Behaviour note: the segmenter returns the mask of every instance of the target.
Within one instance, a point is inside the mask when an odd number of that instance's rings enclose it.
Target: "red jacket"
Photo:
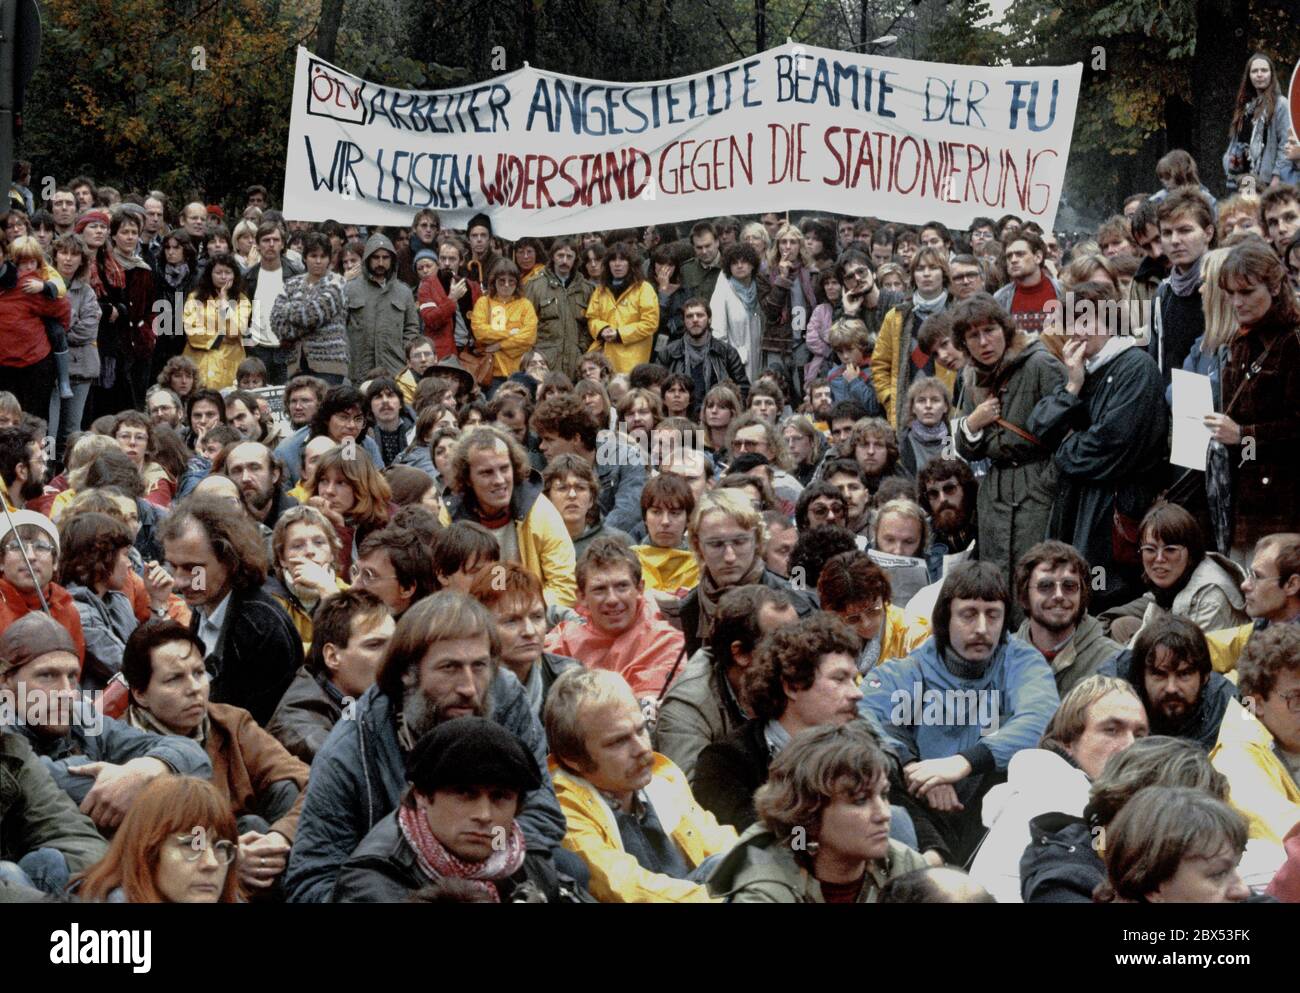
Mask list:
[[[44,592],[53,618],[70,633],[77,648],[79,661],[84,665],[85,653],[85,641],[79,614],[69,591],[52,581]],[[29,612],[41,610],[40,602],[34,593],[25,596],[7,580],[0,578],[0,632]]]
[[[437,359],[441,360],[454,354],[456,350],[454,339],[454,317],[457,301],[451,299],[444,290],[436,273],[421,281],[418,291],[417,300],[424,333],[433,342]],[[471,278],[468,282],[471,305],[477,301],[481,294],[477,284]],[[465,320],[468,328],[469,317],[467,313]]]
[[[33,294],[23,292],[22,285],[29,280],[41,281],[36,274],[25,274],[12,289],[0,290],[0,367],[25,368],[40,362],[52,351],[43,318],[52,318],[67,328],[71,322],[70,304],[66,296],[57,300],[49,298],[44,292]]]

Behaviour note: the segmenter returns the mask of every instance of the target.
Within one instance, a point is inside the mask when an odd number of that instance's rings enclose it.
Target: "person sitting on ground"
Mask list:
[[[892,593],[889,579],[866,552],[848,551],[833,556],[822,566],[817,581],[817,590],[822,609],[837,616],[858,635],[863,647],[857,659],[859,677],[885,661],[906,656],[920,646],[930,634],[929,623],[920,618],[914,626],[909,626],[901,609],[890,602]]]
[[[659,705],[655,730],[655,748],[679,766],[688,780],[693,776],[700,752],[706,747],[726,739],[752,716],[743,697],[744,672],[752,665],[757,644],[763,636],[798,622],[798,615],[788,596],[782,591],[755,584],[730,589],[720,598],[710,643],[696,651]]]
[[[302,641],[305,651],[309,651],[313,640],[314,615],[319,607],[347,587],[335,572],[340,549],[338,534],[322,513],[314,507],[300,505],[288,509],[277,522],[272,535],[272,567],[264,588],[286,613]]]
[[[170,620],[155,620],[139,627],[127,643],[123,658],[123,671],[132,695],[125,722],[136,729],[158,735],[178,735],[201,743],[213,766],[212,782],[226,799],[238,821],[240,855],[238,870],[242,887],[250,894],[271,889],[284,871],[300,815],[309,772],[307,764],[289,754],[277,740],[256,724],[246,709],[209,702],[209,676],[204,664],[202,643],[188,629]]]
[[[405,902],[413,893],[440,879],[460,879],[482,893],[487,902],[559,902],[559,879],[551,862],[526,859],[526,841],[516,818],[525,794],[542,786],[542,775],[535,758],[513,734],[487,718],[470,716],[450,720],[429,731],[415,746],[408,761],[408,785],[397,808],[369,832],[341,869],[331,897],[335,903]]]
[[[116,829],[144,786],[151,780],[170,773],[207,777],[211,772],[211,763],[201,746],[182,737],[148,735],[94,710],[90,701],[77,695],[78,664],[71,638],[64,629],[44,614],[34,613],[11,623],[0,636],[0,693],[26,703],[26,709],[10,709],[6,717],[7,731],[23,736],[59,786],[103,830]]]
[[[322,603],[313,616],[314,638],[305,660],[265,728],[292,754],[310,765],[334,726],[374,682],[395,627],[391,613],[377,597],[363,590],[348,590]]]
[[[590,891],[600,902],[703,902],[711,899],[703,883],[719,856],[738,840],[734,829],[722,825],[697,803],[683,775],[671,761],[652,750],[644,711],[624,679],[611,671],[579,668],[561,674],[547,700],[544,713],[547,740],[550,745],[549,767],[567,827],[563,845],[582,859],[590,873]]]
[[[1150,786],[1138,792],[1116,816],[1105,837],[1106,882],[1093,894],[1096,902],[1213,904],[1245,902],[1252,893],[1236,869],[1247,844],[1247,826],[1245,818],[1223,801],[1187,787]]]
[[[682,476],[668,472],[661,472],[646,483],[641,492],[640,501],[646,537],[645,542],[631,546],[640,560],[647,589],[661,602],[667,598],[680,599],[699,583],[699,564],[686,543],[687,526],[695,506],[695,498],[690,486]]]
[[[10,512],[0,520],[0,630],[29,614],[46,612],[70,634],[79,663],[85,659],[85,637],[78,610],[70,593],[61,585],[53,581],[59,562],[60,543],[58,531],[49,519],[40,514],[25,509]]]
[[[433,573],[430,549],[415,530],[390,524],[383,529],[369,535],[361,544],[354,571],[354,588],[367,590],[381,599],[389,608],[395,619],[399,619],[411,605],[439,589]]]
[[[438,534],[432,545],[433,572],[441,589],[453,589],[468,594],[476,577],[485,569],[500,560],[500,547],[490,531],[477,523],[465,521],[455,523]]]
[[[1058,541],[1045,541],[1032,546],[1016,564],[1014,579],[1016,596],[1026,617],[1015,635],[1039,650],[1051,666],[1059,693],[1066,694],[1078,683],[1108,666],[1113,674],[1114,659],[1121,647],[1104,635],[1102,623],[1087,612],[1091,590],[1089,565],[1072,546]]]
[[[1203,631],[1188,619],[1161,614],[1139,633],[1131,649],[1124,649],[1101,670],[1127,680],[1135,689],[1148,713],[1152,733],[1190,739],[1209,752],[1216,743],[1227,708],[1237,694],[1233,684],[1212,669],[1208,646]]]
[[[542,473],[544,493],[559,512],[574,548],[575,563],[592,543],[601,538],[615,538],[630,544],[631,538],[625,531],[610,526],[602,514],[599,499],[601,484],[591,465],[580,456],[566,453],[553,457]]]
[[[1129,747],[1111,756],[1091,784],[1088,802],[1080,816],[1058,811],[1040,815],[1030,821],[1030,841],[1020,859],[1021,893],[1024,903],[1088,903],[1105,876],[1105,867],[1097,842],[1108,832],[1116,815],[1144,786],[1184,786],[1226,801],[1229,787],[1227,778],[1213,767],[1204,752],[1191,741],[1152,735],[1133,742]]]
[[[903,763],[908,790],[925,803],[924,816],[947,847],[933,849],[947,861],[963,865],[983,834],[979,806],[989,788],[1005,778],[1007,764],[1018,751],[1036,746],[1060,700],[1050,669],[1039,651],[1009,635],[1007,620],[1010,597],[1001,569],[989,562],[967,562],[951,571],[944,581],[933,615],[933,636],[905,658],[886,662],[872,670],[864,681],[860,710],[877,720]],[[935,714],[935,701],[944,703]]]
[[[758,818],[708,879],[710,892],[734,903],[876,903],[881,889],[892,878],[926,866],[923,856],[890,836],[891,815],[889,770],[891,762],[872,732],[864,723],[853,721],[803,729],[773,760],[767,781],[753,799]]]
[[[1273,625],[1300,622],[1300,533],[1268,534],[1256,544],[1246,577],[1241,585],[1246,613],[1251,621],[1240,626],[1206,633],[1215,670],[1224,673],[1232,671],[1245,647],[1254,636]]]
[[[587,666],[619,673],[642,701],[659,699],[684,658],[685,650],[682,632],[670,624],[646,596],[639,557],[623,542],[612,538],[599,538],[586,549],[577,567],[579,619],[562,622],[546,636],[545,646],[553,652],[580,660]]]
[[[1021,750],[1008,763],[1007,782],[993,786],[983,801],[983,821],[989,830],[971,864],[970,874],[1002,903],[1021,903],[1020,859],[1030,839],[1030,822],[1037,816],[1055,812],[1081,817],[1088,802],[1090,784],[1099,777],[1108,759],[1148,734],[1148,720],[1142,702],[1130,683],[1112,676],[1092,675],[1077,683],[1062,699],[1037,748]]]
[[[1300,820],[1300,628],[1286,624],[1269,627],[1250,639],[1237,665],[1240,702],[1230,699],[1223,717],[1218,740],[1209,755],[1214,767],[1226,776],[1231,786],[1231,803],[1250,820],[1250,836],[1279,844]]]
[[[73,881],[77,897],[86,902],[127,903],[242,903],[239,873],[232,870],[239,853],[237,826],[228,800],[211,782],[188,775],[155,779],[143,792],[121,825],[104,857]]]

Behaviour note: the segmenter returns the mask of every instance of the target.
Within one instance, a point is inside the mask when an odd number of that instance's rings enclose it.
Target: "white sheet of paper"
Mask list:
[[[1174,368],[1172,372],[1173,429],[1171,458],[1171,464],[1205,472],[1208,446],[1212,433],[1204,424],[1203,418],[1214,411],[1211,383],[1208,376]]]

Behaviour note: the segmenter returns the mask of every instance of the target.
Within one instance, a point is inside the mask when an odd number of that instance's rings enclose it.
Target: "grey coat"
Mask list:
[[[363,274],[347,284],[345,293],[347,308],[347,333],[351,358],[349,379],[360,383],[371,369],[382,368],[396,376],[405,366],[405,345],[421,335],[421,324],[417,304],[410,288],[398,278],[394,268],[382,284],[376,282],[368,272],[369,260],[376,251],[385,250],[396,255],[391,240],[380,234],[374,234],[368,239],[363,257]]]
[[[66,588],[72,597],[81,621],[86,647],[85,668],[83,674],[83,689],[101,689],[120,671],[125,643],[139,623],[129,599],[121,592],[111,591],[103,598],[87,587],[70,583]]]
[[[74,278],[67,292],[72,317],[67,332],[69,359],[69,374],[71,379],[96,379],[100,373],[100,360],[97,340],[102,311],[98,299],[90,285],[80,278]]]
[[[1261,160],[1261,167],[1256,174],[1261,191],[1268,186],[1274,176],[1286,177],[1290,171],[1290,164],[1285,155],[1285,147],[1291,128],[1289,105],[1285,97],[1279,96],[1275,110],[1267,130]],[[1239,174],[1229,173],[1229,157],[1226,148],[1221,160],[1229,189],[1236,190]],[[1236,140],[1236,135],[1232,135],[1232,140]]]

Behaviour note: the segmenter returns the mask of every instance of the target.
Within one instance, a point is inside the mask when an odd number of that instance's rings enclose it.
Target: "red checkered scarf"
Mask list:
[[[414,851],[420,868],[430,879],[447,878],[461,879],[482,890],[494,902],[500,902],[500,896],[495,881],[510,877],[523,865],[526,849],[525,841],[518,824],[513,822],[504,847],[494,851],[486,860],[479,862],[464,861],[447,850],[432,833],[426,817],[416,808],[403,804],[398,810],[398,822],[402,835]]]

